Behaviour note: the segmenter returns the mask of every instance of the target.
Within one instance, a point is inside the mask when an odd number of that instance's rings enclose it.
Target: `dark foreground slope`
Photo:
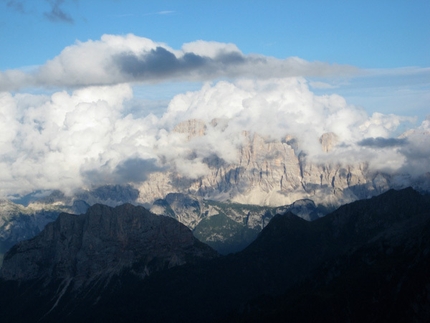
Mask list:
[[[81,273],[79,280],[74,273],[80,271],[80,246],[71,271],[57,260],[57,250],[62,250],[62,241],[69,239],[76,231],[64,231],[62,236],[54,229],[58,222],[53,224],[53,246],[48,253],[53,259],[43,275],[35,274],[28,279],[10,274],[25,263],[11,261],[19,254],[28,266],[43,266],[38,257],[31,256],[35,249],[23,243],[15,247],[7,254],[0,284],[0,322],[48,322],[225,322],[267,322],[271,321],[288,322],[391,322],[398,318],[413,322],[429,316],[430,298],[429,260],[430,254],[430,205],[427,198],[410,189],[399,191],[389,191],[378,197],[349,204],[319,220],[308,222],[290,214],[275,216],[252,244],[242,252],[224,257],[215,257],[204,245],[192,244],[198,252],[192,252],[192,261],[180,262],[181,266],[168,267],[171,260],[154,270],[146,272],[143,268],[150,266],[151,261],[139,266],[126,264],[118,270],[111,272],[112,259],[103,271],[97,271],[99,280]],[[108,235],[100,239],[99,244],[87,244],[94,250],[94,260],[100,247],[108,254],[111,248],[105,247],[111,232],[119,225],[109,220]],[[171,231],[153,237],[153,245],[158,246],[158,239],[163,236],[168,242]],[[105,226],[103,212],[100,212],[98,227]],[[156,225],[160,232],[165,232],[163,222]],[[170,245],[165,244],[157,252],[168,249]],[[139,254],[151,247],[140,249]],[[140,239],[136,236],[132,245]],[[88,231],[87,236],[98,226]],[[175,244],[180,245],[180,238]]]
[[[107,291],[119,289],[122,281],[117,278],[125,273],[137,280],[142,280],[155,272],[198,261],[218,257],[217,252],[196,239],[187,227],[173,219],[155,215],[143,208],[127,204],[114,208],[97,204],[88,209],[87,213],[82,215],[60,214],[56,221],[48,224],[42,232],[33,239],[19,242],[6,253],[1,271],[0,296],[2,304],[0,308],[0,322],[15,321],[36,321],[40,319],[50,321],[59,321],[81,315],[81,308],[85,309],[88,304],[96,302]]]
[[[319,220],[319,224],[329,229],[337,247],[341,250],[335,257],[330,257],[315,268],[305,280],[278,296],[268,295],[253,299],[244,306],[245,310],[235,310],[225,322],[430,322],[430,210],[428,200],[409,188],[398,192],[392,190],[378,197],[343,206],[326,218]]]

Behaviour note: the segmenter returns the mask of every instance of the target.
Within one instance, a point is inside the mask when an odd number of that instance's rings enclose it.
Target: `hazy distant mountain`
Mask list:
[[[304,218],[310,220],[325,215],[325,209],[317,206],[310,200],[297,201],[291,205],[283,206],[275,208],[271,207],[204,200],[200,197],[177,193],[170,193],[163,199],[156,200],[150,208],[153,213],[170,216],[189,227],[194,233],[196,237],[222,253],[228,253],[241,250],[249,244],[276,213],[284,213],[290,210]],[[31,195],[25,198],[27,206],[20,205],[6,200],[0,202],[0,256],[16,243],[33,237],[41,231],[47,223],[54,221],[61,212],[68,212],[76,214],[85,213],[89,206],[98,203],[114,206],[127,202],[136,204],[140,193],[130,185],[106,185],[90,191],[82,191],[71,197],[67,197],[63,193],[55,191],[48,195],[38,198]]]
[[[288,211],[274,208],[310,203],[291,211],[307,219],[314,219],[343,204],[377,195],[392,188],[397,189],[412,186],[420,192],[430,192],[430,172],[416,177],[404,172],[389,173],[375,170],[365,162],[355,162],[349,158],[350,163],[329,154],[343,147],[342,138],[333,132],[323,133],[312,150],[321,152],[318,162],[308,156],[304,141],[290,135],[277,139],[247,131],[230,133],[229,119],[213,119],[210,123],[197,119],[191,119],[175,125],[170,135],[178,135],[178,145],[184,145],[181,159],[175,167],[160,151],[160,160],[155,165],[155,160],[132,159],[115,171],[124,175],[119,184],[94,186],[90,189],[78,189],[71,195],[66,195],[59,191],[48,192],[38,191],[15,200],[30,209],[24,210],[17,206],[15,213],[0,213],[0,255],[16,242],[32,237],[40,231],[46,223],[55,219],[59,212],[84,213],[88,206],[98,203],[115,206],[126,203],[148,207],[154,212],[174,217],[191,229],[197,237],[223,253],[240,250],[251,242],[274,214]],[[236,138],[238,142],[228,144],[220,151],[204,152],[204,158],[200,157],[199,149],[203,149],[202,143],[215,134],[225,138]],[[385,142],[382,138],[371,139],[357,144],[377,149],[379,145],[401,143],[418,134],[408,132],[392,142]],[[115,181],[117,177],[95,172],[86,176]],[[169,197],[184,195],[188,200],[183,197],[170,206]],[[315,211],[306,210],[312,203],[319,211]],[[30,217],[22,215],[35,213]],[[413,152],[420,156],[419,150]]]
[[[13,203],[7,200],[0,201],[0,259],[3,255],[10,247],[20,241],[32,238],[42,230],[46,224],[55,220],[61,212],[67,212],[80,213],[85,212],[89,205],[84,202],[77,200],[68,205],[54,201],[53,198],[31,203],[26,206]],[[2,261],[0,260],[0,266]]]
[[[12,200],[0,200],[0,264],[1,266],[3,254],[11,247],[18,242],[24,240],[32,238],[42,230],[46,224],[55,220],[61,212],[67,212],[75,214],[81,214],[86,212],[90,205],[101,203],[112,206],[115,206],[126,203],[136,203],[139,193],[137,190],[129,185],[105,185],[90,191],[79,191],[73,196],[67,196],[63,193],[59,191],[46,192],[49,194],[28,194],[20,199]]]
[[[275,214],[282,214],[291,212],[307,220],[314,220],[325,215],[325,209],[321,207],[317,207],[313,201],[309,200],[299,200],[290,205],[275,207],[242,204],[227,202],[220,202],[207,200],[194,196],[178,193],[170,193],[163,199],[156,200],[151,207],[151,212],[172,217],[189,227],[197,238],[223,254],[240,251],[251,243],[256,238],[258,234],[269,222]]]
[[[144,320],[148,322],[277,322],[331,322],[335,321],[368,322],[390,322],[400,320],[423,322],[430,318],[429,284],[430,246],[430,200],[411,189],[398,191],[391,190],[377,197],[348,204],[323,218],[308,222],[290,213],[275,216],[250,246],[237,254],[219,257],[203,245],[193,243],[191,232],[171,218],[151,215],[145,209],[126,206],[113,209],[97,205],[84,216],[63,215],[35,239],[20,243],[6,255],[0,283],[0,319],[4,322],[39,320],[43,322],[111,322]],[[172,250],[167,245],[174,247],[180,252],[191,252],[193,261],[169,269],[168,265],[147,275],[137,274],[127,250],[135,250],[134,255],[141,258],[148,250],[156,257]],[[159,222],[152,229],[161,234],[152,236],[149,243],[145,236],[146,229],[157,217]],[[166,225],[182,228],[187,240],[166,229]],[[162,262],[143,262],[148,266],[152,264],[169,263],[172,258],[161,256]],[[94,273],[109,278],[109,280],[93,280]],[[150,244],[141,250],[138,240]],[[82,241],[81,247],[72,241]],[[21,270],[28,272],[19,278]],[[124,264],[118,268],[112,264]]]

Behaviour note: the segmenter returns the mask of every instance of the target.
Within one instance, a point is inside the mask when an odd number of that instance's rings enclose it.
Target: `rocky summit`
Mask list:
[[[126,204],[114,208],[97,204],[88,209],[87,213],[80,215],[75,215],[64,213],[60,214],[56,221],[48,224],[40,234],[31,240],[23,241],[17,244],[5,255],[1,275],[4,280],[11,280],[28,281],[34,279],[43,279],[46,283],[54,281],[64,281],[73,282],[75,288],[100,279],[106,279],[119,274],[126,269],[143,278],[154,272],[191,262],[196,258],[212,258],[217,256],[216,252],[196,239],[188,228],[175,220],[167,217],[154,215],[144,208]]]
[[[291,204],[299,199],[311,199],[317,204],[337,207],[343,204],[377,195],[392,188],[399,189],[411,186],[420,191],[430,191],[430,173],[418,178],[412,178],[410,174],[400,173],[387,173],[373,169],[366,162],[346,163],[335,158],[323,159],[338,145],[342,145],[342,138],[331,132],[323,133],[319,139],[320,147],[315,148],[320,150],[322,157],[319,161],[312,160],[306,153],[307,147],[292,135],[287,135],[283,138],[273,138],[261,135],[255,132],[243,131],[240,137],[240,144],[231,149],[231,157],[228,161],[222,158],[215,151],[210,157],[200,158],[198,152],[189,148],[188,160],[203,163],[207,171],[201,176],[190,178],[174,169],[167,167],[149,174],[148,179],[137,187],[140,193],[139,203],[150,203],[165,196],[169,193],[186,193],[218,201],[229,201],[245,204],[276,206]],[[200,140],[210,132],[223,132],[228,130],[228,120],[213,120],[209,124],[201,120],[193,119],[182,122],[175,127],[173,131],[185,135],[184,140],[188,140],[192,147],[192,142]]]

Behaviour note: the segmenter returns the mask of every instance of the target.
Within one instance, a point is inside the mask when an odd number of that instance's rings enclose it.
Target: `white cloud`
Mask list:
[[[325,82],[317,81],[312,81],[314,82],[309,82],[309,84],[312,88],[317,89],[333,89],[339,87]]]
[[[176,96],[171,102],[167,111],[161,119],[161,123],[168,129],[172,129],[175,124],[190,119],[200,119],[209,124],[212,119],[228,120],[228,126],[224,132],[209,130],[198,150],[203,158],[203,152],[216,146],[208,143],[218,143],[218,147],[225,147],[232,142],[229,138],[235,138],[235,144],[227,151],[233,151],[240,143],[240,139],[234,136],[245,130],[255,132],[267,137],[280,140],[288,134],[299,138],[300,149],[306,150],[309,158],[316,160],[323,160],[331,158],[344,163],[366,161],[377,167],[383,167],[384,157],[391,156],[396,162],[385,159],[386,168],[393,169],[400,167],[403,163],[403,157],[399,158],[400,154],[396,147],[388,148],[382,155],[371,149],[356,146],[356,143],[365,138],[380,137],[387,138],[394,132],[401,123],[414,121],[414,119],[395,115],[385,115],[378,113],[369,116],[363,109],[350,105],[341,97],[337,95],[330,95],[318,96],[310,91],[305,78],[288,78],[262,81],[243,80],[235,83],[219,82],[214,85],[206,84],[201,90]],[[339,148],[327,155],[320,148],[319,138],[323,133],[334,132],[341,140]],[[223,156],[222,150],[217,155]]]
[[[295,136],[298,140],[300,150],[306,151],[308,157],[315,161],[353,163],[367,160],[372,168],[390,171],[415,169],[413,174],[427,171],[430,154],[427,146],[429,135],[427,119],[418,129],[407,134],[407,139],[391,140],[390,136],[401,123],[410,120],[399,116],[376,113],[370,116],[362,109],[350,105],[339,95],[318,96],[310,91],[305,78],[286,78],[257,81],[253,80],[243,80],[233,83],[223,81],[213,84],[206,84],[199,90],[178,95],[172,99],[161,119],[151,115],[143,117],[124,114],[124,102],[133,97],[130,85],[105,86],[84,88],[70,93],[64,91],[55,93],[50,96],[40,95],[1,93],[0,98],[0,148],[2,152],[0,159],[1,195],[29,192],[39,189],[59,189],[64,191],[92,185],[119,183],[132,180],[145,181],[149,172],[170,168],[189,178],[203,176],[210,172],[204,160],[216,157],[229,163],[237,161],[238,151],[244,138],[243,131],[256,132],[265,137],[280,140],[287,135]],[[171,131],[177,124],[189,119],[197,119],[206,122],[206,136],[187,139],[187,135]],[[341,141],[331,153],[323,153],[318,137],[327,132],[334,132]],[[133,177],[133,171],[141,175]]]
[[[125,36],[103,35],[100,40],[80,42],[67,47],[57,56],[31,72],[26,72],[22,70],[12,70],[0,72],[0,91],[7,91],[16,90],[27,87],[79,87],[88,86],[111,85],[128,82],[142,83],[163,82],[174,80],[187,81],[200,81],[211,80],[222,77],[234,78],[239,77],[249,77],[265,79],[275,77],[347,75],[357,72],[356,68],[344,65],[332,65],[320,62],[309,62],[296,57],[288,58],[283,60],[259,55],[245,55],[233,44],[200,41],[184,44],[180,50],[175,50],[163,43],[155,42],[149,39],[130,34]]]
[[[304,76],[342,75],[354,72],[354,68],[307,61],[296,58],[278,59],[255,55],[245,55],[233,44],[200,41],[184,44],[180,50],[174,50],[165,44],[132,35],[120,36],[104,35],[99,41],[78,42],[66,48],[56,57],[38,68],[25,71],[7,71],[0,74],[0,90],[18,89],[26,86],[81,87],[71,92],[58,91],[49,96],[0,92],[0,195],[29,192],[38,189],[51,189],[72,190],[85,186],[146,180],[147,174],[168,167],[186,177],[197,178],[210,172],[206,162],[216,156],[229,163],[236,162],[245,130],[276,140],[282,140],[287,134],[297,138],[300,150],[306,151],[308,158],[317,161],[344,163],[368,162],[371,168],[417,174],[429,171],[429,121],[425,120],[420,127],[406,135],[405,140],[390,140],[401,125],[414,119],[391,114],[374,113],[370,115],[363,109],[350,104],[340,94],[316,95],[309,87],[327,87],[326,83],[308,83]],[[134,113],[138,108],[128,109],[124,103],[133,100],[132,83],[175,81],[207,81],[199,90],[186,92],[175,96],[168,105],[167,110],[157,115]],[[171,132],[177,124],[190,119],[203,120],[207,126],[205,136],[187,139],[187,135]],[[321,134],[334,132],[340,140],[330,153],[323,153],[319,139]],[[225,80],[215,82],[218,77]],[[214,119],[217,125],[210,125]]]
[[[0,160],[2,171],[0,175],[1,189],[9,195],[11,190],[16,192],[31,191],[39,188],[50,189],[72,189],[84,185],[81,176],[81,168],[87,165],[95,165],[99,166],[109,163],[114,167],[124,160],[124,156],[120,154],[122,149],[127,149],[127,146],[115,149],[115,141],[124,135],[120,132],[129,127],[117,127],[117,123],[121,118],[122,101],[131,97],[131,90],[129,86],[122,85],[108,88],[104,87],[90,88],[76,91],[71,94],[64,92],[57,92],[50,97],[18,94],[14,96],[2,93],[0,101],[2,114],[0,129],[5,129],[5,135],[0,142],[2,154]],[[139,155],[139,145],[132,148],[135,153]],[[126,118],[122,122],[130,120]]]
[[[221,43],[219,42],[198,40],[193,42],[183,44],[182,49],[182,53],[193,53],[200,56],[208,57],[213,59],[220,55],[224,54],[235,53],[242,55],[241,51],[238,48],[235,44],[229,43]]]

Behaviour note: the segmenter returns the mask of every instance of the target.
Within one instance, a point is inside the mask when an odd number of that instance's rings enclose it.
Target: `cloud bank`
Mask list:
[[[0,91],[15,91],[27,87],[66,87],[73,88],[89,86],[112,85],[124,83],[151,83],[169,81],[205,81],[220,78],[250,78],[267,79],[275,77],[349,75],[358,71],[355,67],[344,65],[335,65],[319,62],[309,62],[296,57],[287,58],[283,60],[259,55],[245,55],[233,44],[199,41],[184,44],[181,49],[175,50],[163,43],[155,42],[149,39],[130,34],[125,36],[105,35],[99,40],[95,41],[79,42],[64,49],[58,56],[29,72],[18,70],[11,70],[0,72]],[[53,11],[49,15],[56,19],[63,15],[63,20],[68,18],[58,9],[62,1],[54,1]]]
[[[233,44],[199,41],[185,44],[176,51],[165,44],[129,34],[125,36],[104,35],[99,41],[78,42],[64,49],[58,56],[31,71],[13,70],[0,72],[0,195],[23,194],[37,190],[57,189],[70,193],[79,188],[109,184],[142,183],[154,172],[172,170],[187,178],[196,179],[209,173],[210,160],[221,160],[226,163],[236,163],[245,132],[260,134],[269,140],[285,140],[286,136],[295,138],[298,144],[296,153],[303,151],[312,162],[350,164],[366,162],[371,169],[387,172],[399,172],[419,176],[430,171],[430,119],[399,137],[396,132],[401,125],[414,122],[414,118],[376,112],[369,114],[363,109],[350,104],[339,94],[317,95],[311,89],[329,88],[329,84],[317,81],[307,81],[306,76],[339,76],[356,72],[356,68],[301,60],[297,58],[278,59],[259,55],[245,55]],[[133,84],[197,80],[203,84],[200,89],[176,95],[158,116],[142,112],[147,110],[144,101],[134,100]],[[206,135],[192,137],[174,130],[177,125],[192,119]],[[67,88],[48,95],[11,92],[26,87],[42,87]],[[322,151],[320,139],[322,135],[332,133],[337,137],[330,152]],[[61,5],[61,0],[51,3]],[[19,8],[19,2],[11,2]]]
[[[414,120],[396,115],[368,114],[362,109],[350,105],[339,95],[322,96],[314,95],[304,78],[289,77],[280,79],[225,81],[205,84],[200,90],[177,95],[172,99],[163,115],[159,118],[151,114],[143,116],[126,113],[127,102],[133,98],[132,87],[127,84],[83,88],[72,92],[60,91],[49,96],[43,95],[0,93],[0,195],[5,196],[18,193],[24,194],[39,189],[60,189],[69,193],[78,188],[109,184],[137,183],[145,181],[150,173],[170,169],[192,179],[208,174],[208,160],[219,158],[227,162],[236,162],[238,148],[243,144],[243,130],[255,132],[274,140],[282,140],[287,135],[297,138],[299,149],[305,151],[310,159],[321,162],[356,163],[366,160],[372,168],[392,172],[399,171],[419,175],[429,171],[430,152],[428,143],[430,138],[430,119],[425,120],[421,125],[398,138],[391,137],[399,125]],[[188,139],[185,134],[172,131],[176,125],[190,119],[199,120],[207,125],[205,136]],[[334,132],[340,140],[330,153],[323,152],[319,140],[322,134]]]

